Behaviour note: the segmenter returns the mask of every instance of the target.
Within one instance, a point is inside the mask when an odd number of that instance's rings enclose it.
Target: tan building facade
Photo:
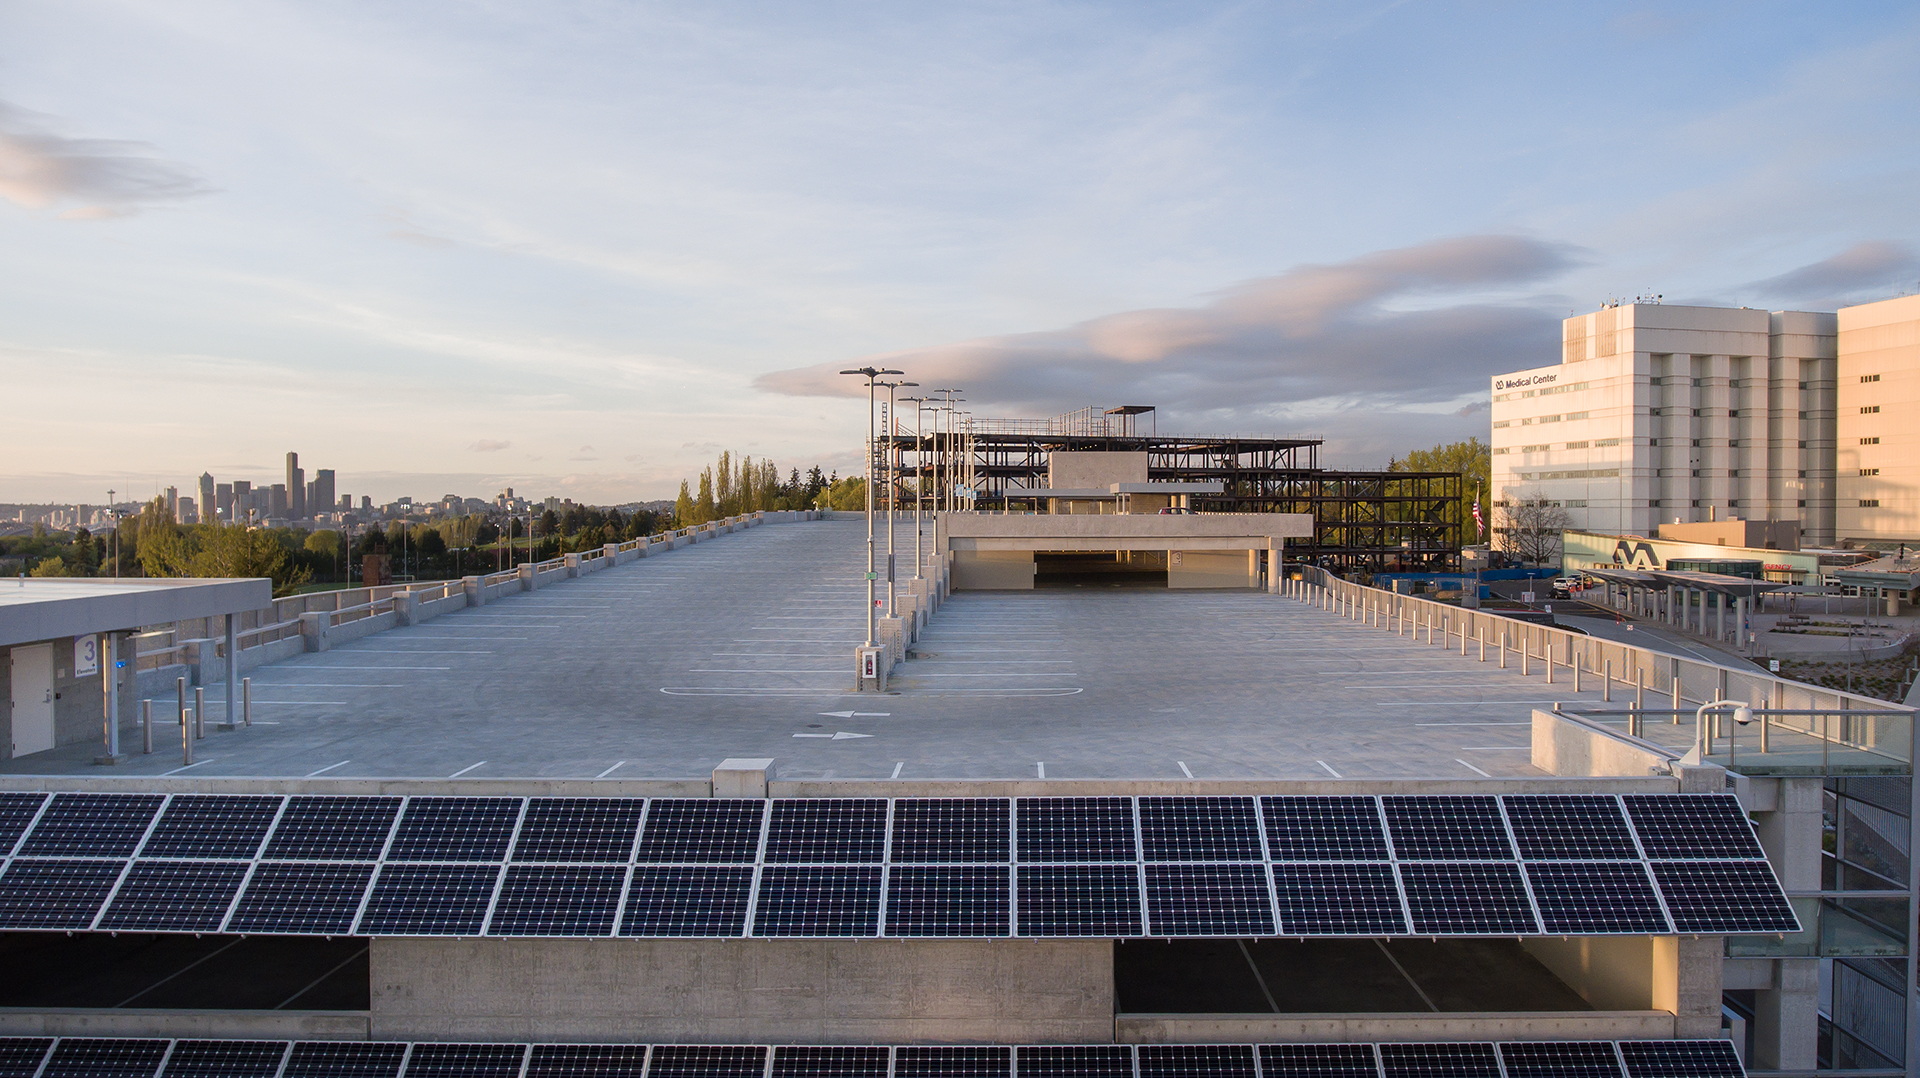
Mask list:
[[[1837,437],[1838,538],[1854,540],[1920,542],[1920,401],[1920,296],[1910,296],[1845,308],[1838,311]]]

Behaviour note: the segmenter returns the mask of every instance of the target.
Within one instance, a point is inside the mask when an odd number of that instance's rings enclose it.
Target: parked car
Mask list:
[[[1579,577],[1563,576],[1554,579],[1550,585],[1551,590],[1554,595],[1560,597],[1568,597],[1581,586]]]

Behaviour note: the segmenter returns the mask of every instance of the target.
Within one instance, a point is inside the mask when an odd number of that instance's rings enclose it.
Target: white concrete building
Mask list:
[[[1837,454],[1838,539],[1920,543],[1920,435],[1911,424],[1920,411],[1920,296],[1910,296],[1840,309],[1838,316]]]
[[[1835,315],[1632,303],[1565,320],[1561,363],[1495,376],[1491,384],[1492,483],[1499,529],[1499,503],[1536,495],[1564,506],[1573,529],[1611,534],[1652,535],[1657,523],[1726,517],[1800,520],[1803,543],[1828,543],[1834,538],[1834,445]]]

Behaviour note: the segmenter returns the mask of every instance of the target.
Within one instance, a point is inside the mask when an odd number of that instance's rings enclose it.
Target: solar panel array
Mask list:
[[[1746,1078],[1740,1062],[1728,1041],[1622,1041],[1184,1045],[910,1046],[673,1045],[274,1041],[0,1037],[0,1078],[534,1078]]]
[[[724,799],[60,793],[0,795],[0,929],[397,936],[688,937],[1311,937],[1760,934],[1800,930],[1737,800],[1727,795],[1194,796],[989,798]]]

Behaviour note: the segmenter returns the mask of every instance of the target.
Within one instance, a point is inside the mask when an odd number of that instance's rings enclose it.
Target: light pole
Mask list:
[[[921,503],[926,491],[926,481],[921,474],[925,458],[922,448],[921,421],[928,398],[911,396],[899,398],[903,402],[914,402],[916,416],[914,445],[916,458],[915,485],[915,545],[914,580],[921,580],[922,568],[921,539],[922,535],[921,516]]]
[[[896,411],[896,389],[903,387],[918,387],[916,382],[898,380],[876,383],[886,386],[889,390],[886,436],[887,490],[886,528],[887,532],[887,616],[895,617],[896,585],[897,576],[894,531],[898,469],[895,464],[894,430],[898,427]]]
[[[946,488],[950,484],[952,467],[951,455],[951,442],[953,426],[950,418],[947,427],[946,445],[942,445],[939,421],[939,412],[937,412],[934,436],[934,478],[936,482],[936,498],[932,510],[937,513],[951,508]],[[930,391],[942,395],[944,409],[950,414],[955,399],[952,395],[962,391],[957,388],[941,388]],[[944,481],[941,466],[943,459],[947,465]]]
[[[865,646],[874,647],[876,640],[876,574],[874,532],[874,481],[873,452],[875,445],[874,408],[876,393],[876,379],[884,375],[896,375],[905,373],[898,370],[870,367],[840,371],[844,375],[857,375],[866,377],[869,387],[869,437],[867,442],[865,496],[867,569],[866,626]]]
[[[115,491],[110,489],[107,510],[111,526],[113,530],[113,541],[110,547],[110,554],[114,562],[114,577],[118,578],[118,557],[117,550],[118,538],[117,515],[114,508],[114,501]]]

